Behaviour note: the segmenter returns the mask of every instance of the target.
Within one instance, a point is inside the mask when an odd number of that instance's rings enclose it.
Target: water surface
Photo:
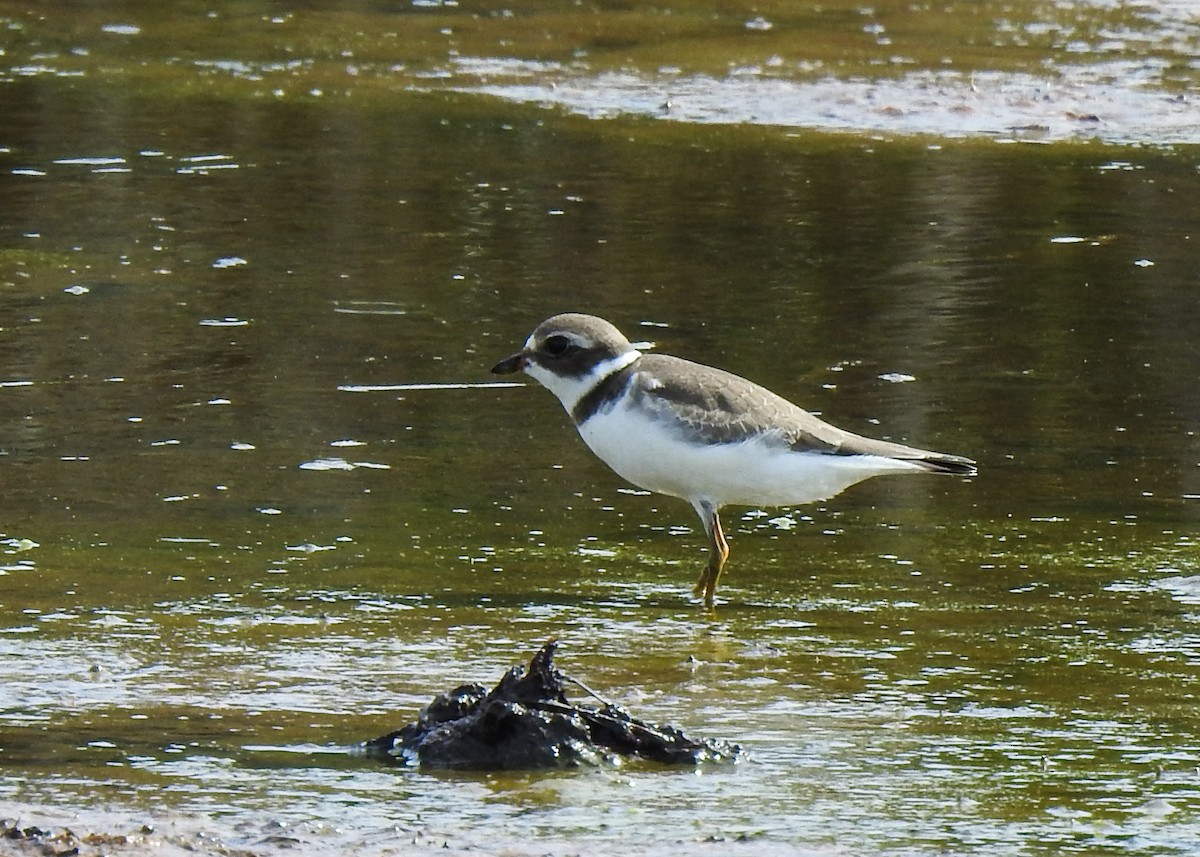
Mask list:
[[[767,123],[641,110],[593,85],[583,109],[491,95],[464,56],[559,64],[533,83],[684,78],[736,113],[752,61],[793,87],[870,78],[890,87],[953,58],[953,70],[1031,75],[1046,59],[1094,66],[1114,58],[1160,71],[1148,85],[1172,112],[1196,97],[1189,6],[981,4],[974,21],[879,3],[871,12],[837,3],[796,13],[827,37],[789,41],[786,10],[674,8],[653,27],[633,13],[424,6],[264,13],[259,5],[108,10],[0,7],[7,30],[0,139],[0,604],[0,814],[104,828],[135,829],[148,819],[208,842],[260,849],[406,848],[415,842],[533,853],[621,847],[671,855],[748,840],[757,853],[1188,853],[1199,831],[1196,524],[1200,495],[1195,284],[1200,185],[1193,139],[1038,131],[879,128],[867,110],[857,132],[799,118]],[[552,395],[534,386],[494,386],[487,370],[547,315],[569,308],[596,312],[660,349],[744,373],[852,430],[977,457],[978,479],[879,479],[813,508],[727,511],[733,551],[715,616],[687,597],[704,556],[703,535],[686,504],[633,491],[587,454]],[[744,745],[749,762],[683,773],[642,766],[552,774],[439,775],[380,767],[351,753],[353,743],[397,728],[436,692],[465,681],[493,682],[551,635],[562,640],[561,666],[641,716]]]

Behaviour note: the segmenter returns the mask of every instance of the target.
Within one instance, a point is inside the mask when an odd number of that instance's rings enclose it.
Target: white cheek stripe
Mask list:
[[[588,373],[588,377],[594,380],[592,386],[616,372],[620,371],[630,365],[642,355],[638,350],[630,350],[620,355],[600,362]]]

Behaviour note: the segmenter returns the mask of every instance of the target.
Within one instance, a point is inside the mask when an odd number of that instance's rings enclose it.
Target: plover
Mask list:
[[[700,518],[709,540],[709,558],[693,591],[710,608],[729,550],[718,513],[723,505],[789,506],[827,499],[856,483],[878,475],[928,472],[967,476],[976,474],[975,462],[968,458],[864,437],[833,426],[754,382],[729,372],[676,357],[638,351],[613,324],[592,315],[569,313],[552,316],[536,327],[521,350],[491,368],[497,375],[524,371],[557,396],[589,448],[622,478],[643,489],[688,500]]]

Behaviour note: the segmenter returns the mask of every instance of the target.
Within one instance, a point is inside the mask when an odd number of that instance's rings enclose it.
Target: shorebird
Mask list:
[[[855,483],[878,475],[928,472],[967,476],[976,474],[975,462],[968,458],[865,437],[833,426],[756,383],[720,369],[663,354],[640,352],[613,324],[593,315],[570,313],[553,316],[537,326],[520,351],[498,362],[491,371],[500,375],[524,371],[556,395],[572,419],[586,445],[618,475],[642,489],[687,500],[699,516],[709,541],[709,558],[692,593],[710,608],[730,550],[718,515],[723,505],[788,506],[829,499]]]

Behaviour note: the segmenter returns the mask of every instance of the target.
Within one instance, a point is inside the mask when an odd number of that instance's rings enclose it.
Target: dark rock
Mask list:
[[[600,709],[576,706],[567,699],[564,685],[570,680],[555,668],[553,658],[557,644],[553,639],[534,655],[528,667],[513,666],[489,693],[479,684],[463,685],[435,697],[413,724],[364,744],[365,754],[388,761],[444,769],[520,769],[561,768],[608,763],[626,756],[667,764],[695,765],[710,761],[735,761],[743,755],[741,748],[718,740],[691,739],[675,727],[651,725],[635,718],[621,707],[605,702]]]

